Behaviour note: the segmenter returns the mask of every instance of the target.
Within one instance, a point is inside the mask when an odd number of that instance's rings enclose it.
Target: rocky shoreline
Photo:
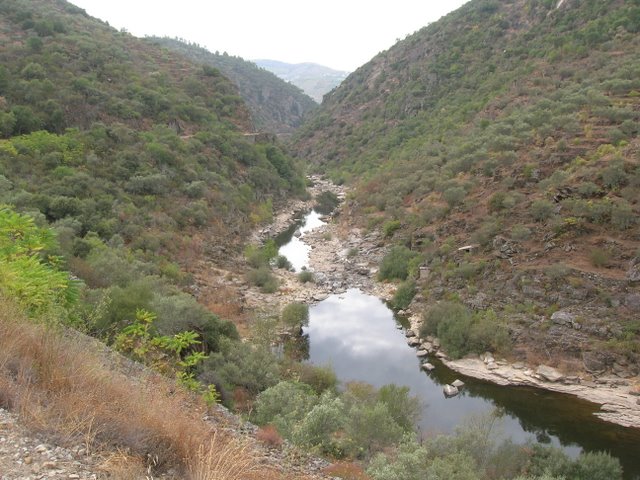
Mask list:
[[[244,295],[249,308],[271,311],[280,311],[287,303],[300,302],[311,305],[320,302],[330,295],[342,293],[348,289],[355,288],[388,301],[394,294],[395,284],[377,282],[375,278],[380,261],[386,252],[385,243],[379,232],[364,233],[359,229],[346,227],[332,215],[325,225],[305,235],[303,241],[311,247],[309,269],[314,273],[315,283],[301,283],[294,272],[279,270],[275,272],[280,282],[280,289],[274,294],[263,294],[253,288],[248,288]],[[423,362],[428,363],[428,356],[435,355],[449,368],[463,375],[505,386],[528,386],[573,395],[601,406],[601,410],[594,414],[601,419],[627,427],[640,428],[640,391],[628,380],[613,376],[566,376],[554,368],[545,365],[529,366],[519,362],[511,363],[505,360],[495,360],[490,354],[452,361],[440,348],[436,338],[420,339],[414,336],[408,339],[409,344],[417,348],[419,353],[426,352]],[[312,200],[292,206],[277,216],[273,224],[268,228],[256,233],[255,240],[265,241],[290,227],[296,213],[312,208]],[[325,190],[331,190],[342,199],[347,195],[345,189],[314,177],[313,195]],[[409,317],[412,331],[418,332],[421,322],[421,305],[415,303],[405,312]]]

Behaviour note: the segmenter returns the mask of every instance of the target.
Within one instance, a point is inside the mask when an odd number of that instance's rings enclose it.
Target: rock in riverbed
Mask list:
[[[455,396],[459,394],[459,389],[452,385],[445,385],[443,389],[443,391],[446,397],[451,397]]]

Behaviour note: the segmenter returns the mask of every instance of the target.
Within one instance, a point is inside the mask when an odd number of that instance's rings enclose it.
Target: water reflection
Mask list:
[[[310,362],[320,365],[332,365],[339,379],[344,382],[363,381],[379,387],[389,383],[410,387],[412,394],[418,396],[425,405],[420,426],[423,433],[450,433],[469,416],[486,414],[498,408],[505,413],[501,423],[504,434],[517,442],[538,441],[563,447],[568,454],[575,456],[582,450],[607,450],[620,459],[625,469],[625,479],[639,479],[640,461],[637,457],[637,447],[640,443],[640,431],[621,427],[604,422],[591,415],[598,407],[573,397],[531,388],[503,387],[461,376],[445,367],[435,359],[430,360],[437,368],[429,374],[422,371],[414,349],[407,346],[404,332],[398,328],[391,312],[381,300],[351,289],[340,296],[334,295],[310,309],[310,321],[304,332],[309,341],[308,350]],[[446,399],[442,391],[442,385],[450,382],[459,377],[467,383],[460,396]]]
[[[276,239],[276,243],[280,246],[278,253],[287,257],[295,271],[300,271],[304,267],[309,267],[309,253],[311,248],[301,240],[305,234],[327,223],[321,220],[321,214],[313,210],[302,218],[302,220],[296,223],[283,234]],[[300,231],[300,237],[295,236],[296,231]]]

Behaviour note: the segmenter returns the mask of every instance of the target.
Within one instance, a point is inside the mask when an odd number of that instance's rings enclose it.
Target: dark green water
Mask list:
[[[621,460],[625,473],[625,479],[640,480],[640,430],[621,427],[601,420],[592,415],[599,407],[572,396],[523,387],[504,387],[462,376],[448,369],[434,358],[430,359],[437,369],[429,373],[422,371],[414,349],[408,346],[401,326],[386,305],[378,298],[366,295],[357,290],[350,290],[343,294],[332,296],[311,308],[309,326],[304,329],[307,345],[299,352],[313,363],[320,365],[332,365],[339,379],[344,382],[355,380],[367,382],[376,386],[392,383],[411,387],[411,392],[424,402],[423,416],[419,426],[423,434],[450,433],[470,416],[489,413],[498,408],[503,414],[500,425],[504,437],[510,437],[517,442],[534,441],[562,447],[569,455],[576,456],[582,451],[607,451]],[[459,397],[444,398],[441,387],[458,377],[466,384]]]

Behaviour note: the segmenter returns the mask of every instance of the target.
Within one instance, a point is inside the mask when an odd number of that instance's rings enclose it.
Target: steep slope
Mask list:
[[[274,60],[264,60],[254,60],[257,65],[273,73],[284,80],[297,86],[319,103],[321,103],[324,95],[332,90],[336,87],[348,76],[348,72],[335,70],[318,64],[310,63],[291,64]]]
[[[153,44],[162,46],[179,53],[196,62],[214,67],[219,70],[237,86],[239,93],[246,103],[250,111],[255,130],[272,133],[292,133],[302,122],[304,116],[316,107],[316,103],[298,88],[286,82],[269,72],[257,67],[254,63],[226,54],[213,53],[196,45],[187,43],[176,39],[151,37],[146,40]]]
[[[390,243],[405,245],[420,255],[409,270],[419,286],[415,310],[445,299],[476,311],[474,325],[487,334],[473,346],[474,350],[499,348],[489,333],[508,327],[513,355],[538,359],[596,371],[611,369],[623,376],[637,374],[640,261],[640,142],[638,138],[640,109],[640,6],[637,1],[473,0],[459,10],[403,40],[356,71],[329,95],[315,116],[301,128],[294,146],[300,156],[310,159],[316,170],[327,172],[335,179],[354,182],[356,188],[348,212],[368,229],[382,227]],[[438,330],[437,319],[449,314],[432,312],[432,331]],[[466,332],[461,342],[474,343]]]
[[[41,212],[49,222],[58,222],[71,229],[72,239],[95,231],[105,242],[115,235],[147,253],[183,252],[186,239],[178,230],[207,228],[212,243],[268,217],[271,203],[305,187],[290,158],[271,140],[246,134],[253,132],[249,113],[235,86],[216,69],[205,67],[114,29],[92,18],[73,5],[63,2],[5,0],[0,3],[0,27],[3,45],[0,70],[0,120],[2,140],[0,145],[1,201],[12,204],[20,209]]]

